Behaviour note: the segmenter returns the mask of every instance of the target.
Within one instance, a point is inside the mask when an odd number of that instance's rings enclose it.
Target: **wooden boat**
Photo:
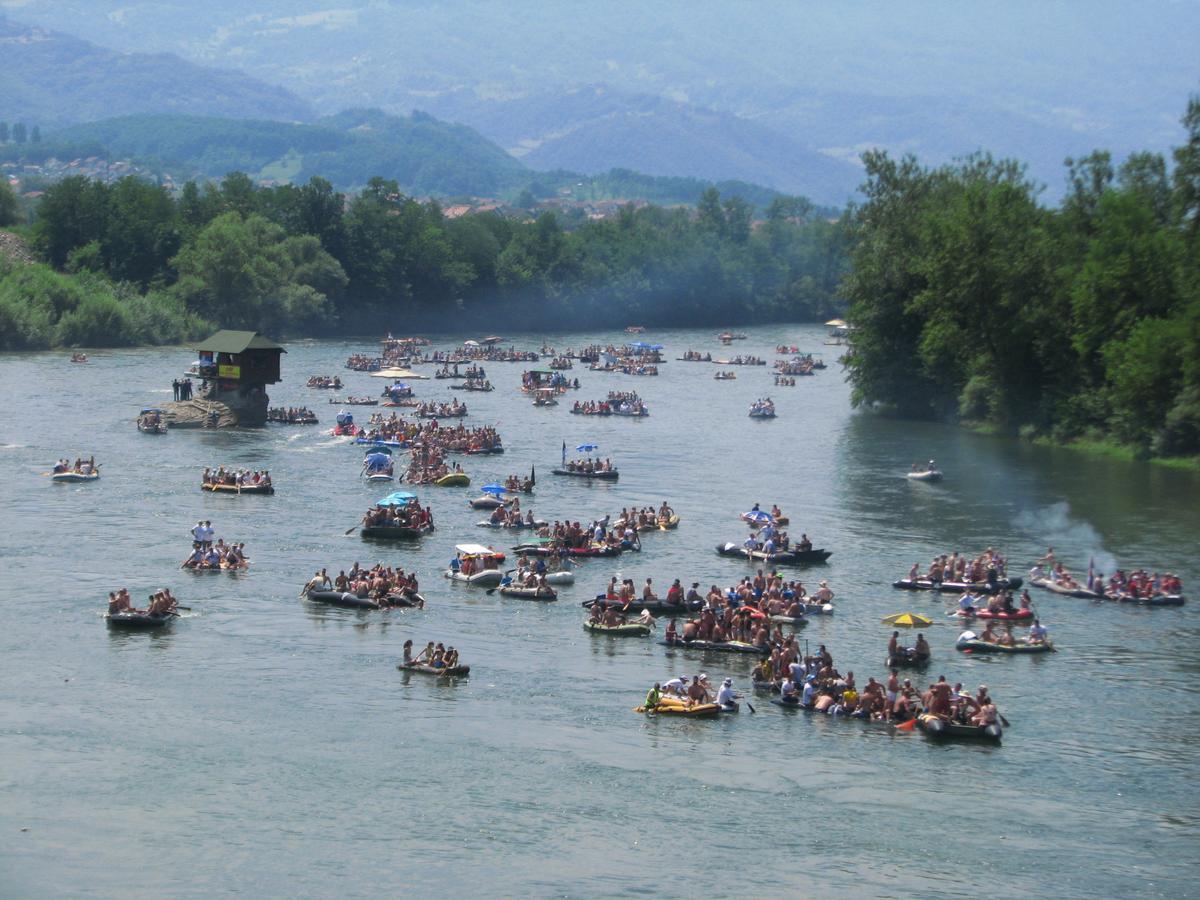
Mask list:
[[[932,737],[983,740],[1000,744],[1002,737],[1002,730],[999,724],[994,723],[989,725],[971,725],[954,722],[922,712],[917,717],[917,726],[926,734]]]
[[[426,524],[421,526],[375,525],[363,526],[360,530],[360,536],[364,538],[396,540],[411,540],[419,538],[433,530],[433,526]]]
[[[273,483],[246,484],[242,485],[206,482],[201,485],[202,490],[215,493],[246,494],[274,494]]]
[[[588,620],[583,623],[584,629],[594,634],[613,636],[617,637],[624,636],[648,636],[652,628],[647,624],[632,622],[609,626]]]
[[[933,582],[923,579],[913,581],[906,578],[897,580],[891,584],[895,588],[909,590],[922,590],[939,592],[962,593],[968,590],[974,593],[991,594],[1006,590],[1015,590],[1020,588],[1023,583],[1022,579],[1018,577],[1013,579],[1003,578],[999,579],[995,584],[984,583]]]
[[[504,585],[499,588],[499,593],[503,596],[532,601],[551,602],[557,600],[557,594],[553,589],[510,585]]]
[[[619,473],[616,469],[610,470],[603,470],[590,472],[580,471],[558,468],[553,468],[552,474],[564,476],[597,480],[616,481],[619,477]]]
[[[305,597],[310,601],[345,608],[378,610],[392,608],[409,608],[423,604],[423,599],[419,594],[407,595],[396,594],[390,595],[382,601],[359,597],[353,593],[330,590],[308,590]]]
[[[178,616],[173,613],[151,615],[145,612],[121,612],[108,614],[104,617],[109,627],[128,629],[149,629],[160,628],[171,624]]]
[[[740,545],[731,542],[727,542],[716,546],[716,551],[720,556],[741,557],[753,562],[764,562],[772,564],[784,564],[805,565],[825,562],[833,553],[822,549],[776,551],[770,554],[757,550],[751,551]]]
[[[53,473],[51,476],[52,481],[63,483],[91,482],[99,479],[100,474],[97,470],[86,474],[72,471]]]
[[[666,639],[659,641],[660,645],[682,649],[699,650],[709,652],[725,652],[766,656],[770,654],[770,646],[758,647],[749,643],[737,641],[704,641],[698,640],[686,641],[678,637],[674,639]]]
[[[398,669],[405,672],[414,672],[441,677],[468,677],[470,672],[470,665],[459,665],[451,668],[437,667],[423,663],[412,663],[408,665],[402,663],[397,665]]]

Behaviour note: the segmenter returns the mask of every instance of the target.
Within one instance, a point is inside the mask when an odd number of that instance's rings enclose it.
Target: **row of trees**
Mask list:
[[[258,187],[244,174],[233,173],[217,184],[187,184],[177,198],[155,185],[130,177],[109,185],[75,176],[49,186],[36,209],[31,241],[53,269],[119,285],[110,295],[168,297],[175,312],[227,326],[306,335],[465,325],[555,328],[629,323],[708,324],[777,319],[809,319],[831,315],[845,260],[841,227],[822,218],[801,198],[776,198],[758,224],[748,203],[707,189],[695,209],[627,206],[615,217],[570,225],[551,212],[525,222],[487,213],[447,219],[436,202],[422,203],[401,194],[396,182],[377,178],[349,199],[318,177],[301,186]],[[86,342],[122,342],[110,327]],[[32,345],[54,343],[48,333]]]
[[[964,419],[1028,433],[1047,433],[1057,440],[1113,438],[1161,455],[1200,453],[1200,98],[1192,98],[1184,115],[1187,142],[1175,150],[1173,172],[1160,154],[1135,153],[1117,167],[1105,151],[1067,162],[1070,190],[1061,205],[1053,210],[1038,203],[1038,190],[1018,164],[979,155],[955,165],[927,169],[908,156],[898,161],[879,151],[866,154],[866,202],[852,212],[851,273],[844,283],[854,335],[850,369],[856,403],[880,404],[908,416]]]
[[[0,120],[0,144],[6,143],[10,141],[19,145],[24,145],[27,141],[36,144],[41,142],[41,136],[40,127],[35,124],[29,129],[25,123],[19,122],[12,124],[11,129],[8,122]]]

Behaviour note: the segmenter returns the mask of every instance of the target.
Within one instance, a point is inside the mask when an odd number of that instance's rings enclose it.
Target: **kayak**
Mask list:
[[[86,474],[75,472],[62,472],[52,474],[52,480],[56,482],[74,483],[75,482],[88,482],[97,480],[100,476],[99,472],[94,472]]]
[[[765,656],[770,654],[770,647],[758,647],[749,643],[737,641],[706,641],[698,640],[686,641],[681,638],[677,637],[673,639],[665,639],[658,642],[664,646],[712,652],[725,652],[751,654]]]
[[[1030,584],[1034,586],[1060,595],[1086,599],[1105,599],[1101,593],[1080,587],[1070,588],[1060,585],[1050,579],[1031,577]]]
[[[989,725],[971,725],[948,721],[937,716],[923,713],[917,716],[917,725],[928,735],[934,737],[974,739],[992,741],[1000,744],[1002,736],[1002,730],[999,724],[994,723]]]
[[[201,486],[204,491],[238,494],[274,494],[274,489],[272,483],[246,484],[239,486],[235,484],[213,483],[205,482]]]
[[[451,668],[437,667],[423,663],[415,663],[406,666],[402,663],[396,666],[401,671],[422,673],[439,677],[468,677],[470,672],[470,665],[459,665]]]
[[[413,595],[390,595],[382,602],[369,598],[363,598],[351,593],[332,590],[310,590],[305,593],[309,601],[345,608],[364,609],[409,608],[416,606],[418,601],[423,601],[419,594]]]
[[[169,613],[153,615],[143,612],[121,612],[106,615],[105,618],[109,626],[131,629],[148,629],[162,627],[170,624],[178,615]]]
[[[452,472],[439,477],[432,482],[436,486],[469,486],[470,482],[470,478],[467,474],[459,472]]]
[[[763,562],[777,564],[790,564],[801,565],[825,562],[833,553],[822,549],[800,550],[782,550],[770,554],[757,550],[751,551],[737,543],[728,542],[717,545],[716,551],[720,556],[741,557],[753,562]]]
[[[614,481],[619,479],[619,472],[616,470],[606,470],[589,472],[572,470],[559,468],[553,468],[552,474],[563,476],[574,477],[597,480],[607,480]]]
[[[551,602],[557,600],[557,595],[555,591],[532,587],[526,587],[510,585],[506,585],[499,588],[499,593],[503,596],[532,601]]]
[[[416,539],[433,530],[431,526],[426,525],[417,527],[407,526],[373,525],[371,526],[363,526],[360,530],[360,537],[378,539]]]
[[[962,651],[968,650],[978,653],[999,653],[1022,654],[1053,652],[1055,647],[1049,641],[1039,644],[1017,643],[1010,645],[1006,645],[984,641],[976,638],[970,639],[960,639],[955,644],[956,649]]]
[[[911,580],[906,578],[897,580],[891,584],[895,588],[909,590],[926,590],[930,591],[963,593],[969,590],[975,593],[992,594],[1004,590],[1015,590],[1020,588],[1023,583],[1022,579],[1018,577],[1010,579],[1001,578],[994,585],[987,583],[933,582],[925,579]]]
[[[584,629],[592,633],[613,636],[648,636],[652,630],[649,625],[633,622],[609,626],[586,620],[583,624]]]

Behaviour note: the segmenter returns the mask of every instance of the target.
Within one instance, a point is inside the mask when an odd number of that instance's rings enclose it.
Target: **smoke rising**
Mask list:
[[[1117,559],[1103,547],[1103,538],[1090,523],[1072,517],[1069,504],[1064,501],[1040,509],[1023,511],[1017,516],[1016,523],[1020,528],[1036,536],[1042,545],[1055,547],[1056,556],[1066,562],[1074,575],[1085,573],[1089,559],[1094,559],[1096,572],[1111,575],[1117,568]]]

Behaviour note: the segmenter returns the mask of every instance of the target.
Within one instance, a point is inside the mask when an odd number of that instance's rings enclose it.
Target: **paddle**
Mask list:
[[[1009,720],[1002,714],[1001,715],[997,710],[997,714],[1000,719],[1002,723],[1006,728],[1011,727]]]
[[[352,532],[360,527],[361,523],[358,523],[348,529],[344,532],[344,536],[348,536]]]
[[[746,701],[746,705],[749,710],[752,714],[757,712],[756,711],[752,704],[747,700]]]

